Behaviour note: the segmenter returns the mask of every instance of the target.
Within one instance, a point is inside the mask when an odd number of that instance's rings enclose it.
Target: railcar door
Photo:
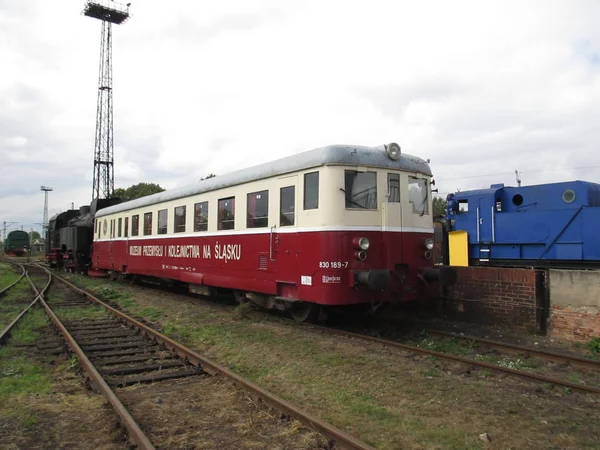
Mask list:
[[[302,233],[297,233],[298,227],[298,175],[282,177],[278,179],[271,207],[276,212],[274,222],[270,224],[270,261],[276,275],[276,280],[280,283],[286,283],[294,285],[297,277],[297,264],[298,252],[303,246],[301,241]]]
[[[114,254],[113,250],[115,231],[115,219],[110,219],[109,250],[109,258],[110,268],[113,270],[115,266],[114,261]]]

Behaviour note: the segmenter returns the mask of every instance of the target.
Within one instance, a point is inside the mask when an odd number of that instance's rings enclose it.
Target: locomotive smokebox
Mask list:
[[[370,270],[368,271],[361,271],[355,273],[355,278],[356,282],[365,285],[370,289],[376,291],[386,290],[389,287],[391,278],[390,272],[387,270]]]

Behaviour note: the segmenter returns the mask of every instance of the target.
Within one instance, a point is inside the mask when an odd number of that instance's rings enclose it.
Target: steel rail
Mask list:
[[[525,353],[558,363],[567,363],[578,367],[595,370],[600,370],[600,360],[594,360],[572,355],[563,354],[549,351],[536,349],[526,346],[500,342],[488,339],[468,335],[464,335],[446,331],[425,329],[428,334],[436,336],[458,338],[456,339],[481,343],[493,348],[514,354],[519,353]]]
[[[2,295],[6,292],[11,288],[21,281],[26,274],[26,271],[24,266],[20,264],[16,264],[22,269],[22,272],[18,279],[8,286],[0,290],[0,296]]]
[[[34,286],[34,290],[38,293],[38,298],[50,318],[66,339],[68,345],[78,358],[84,370],[100,391],[109,402],[121,420],[128,433],[129,438],[141,449],[146,450],[155,450],[155,448],[148,438],[103,378],[90,361],[67,329],[49,306],[44,299],[44,294],[51,284],[53,274],[46,269],[38,266],[47,272],[50,278],[49,282],[40,293]]]
[[[14,285],[24,277],[26,276],[32,288],[36,294],[36,296],[33,301],[22,310],[0,333],[0,344],[4,342],[9,337],[11,332],[14,327],[27,312],[36,304],[40,297],[38,292],[28,275],[24,267],[25,266],[19,265],[23,269],[23,274],[19,280],[12,285]]]
[[[107,304],[84,290],[79,288],[58,275],[53,276],[78,292],[84,295],[89,299],[97,303],[129,324],[138,328],[147,335],[196,366],[201,366],[203,370],[212,375],[221,375],[229,379],[250,393],[257,396],[275,409],[285,414],[292,416],[310,428],[335,441],[340,448],[351,450],[376,450],[371,446],[362,442],[356,438],[310,414],[293,404],[269,392],[220,365],[184,346],[176,342],[168,337]]]
[[[545,376],[527,372],[518,371],[514,369],[506,368],[492,364],[435,351],[421,348],[370,336],[321,326],[313,324],[300,324],[292,320],[288,320],[295,325],[311,327],[326,332],[330,332],[351,337],[378,342],[390,346],[400,348],[404,350],[420,352],[443,358],[452,360],[478,367],[486,368],[501,373],[517,376],[530,381],[545,382],[562,386],[586,393],[600,393],[600,389],[592,386],[580,385]],[[593,364],[597,363],[592,360],[588,360],[584,358],[579,358],[584,364],[589,361]],[[560,356],[564,357],[564,355],[556,354],[557,360]],[[532,350],[528,347],[522,347],[528,351]],[[86,292],[81,290],[82,294]]]
[[[462,363],[473,366],[488,369],[497,372],[511,375],[525,379],[540,382],[544,382],[566,387],[580,392],[600,394],[600,388],[589,386],[581,385],[545,376],[503,367],[493,364],[466,358],[450,354],[422,348],[384,339],[374,337],[366,335],[330,328],[312,324],[301,325],[309,327],[328,333],[335,334],[380,343],[387,346],[399,348],[408,351],[421,353]]]

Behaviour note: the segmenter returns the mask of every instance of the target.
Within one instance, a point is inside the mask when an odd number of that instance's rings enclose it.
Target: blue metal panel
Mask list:
[[[467,231],[469,236],[469,256],[477,260],[486,258],[507,260],[518,259],[533,261],[543,260],[582,261],[600,261],[600,185],[582,181],[569,182],[517,187],[505,187],[501,185],[494,185],[489,189],[459,192],[449,197],[447,217],[451,224],[450,229]],[[461,211],[462,207],[468,204],[468,211]]]

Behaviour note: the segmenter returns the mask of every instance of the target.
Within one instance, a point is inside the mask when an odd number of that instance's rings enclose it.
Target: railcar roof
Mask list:
[[[98,217],[190,196],[288,173],[326,165],[342,165],[376,167],[422,174],[431,176],[431,171],[429,166],[423,159],[402,153],[398,160],[393,160],[388,157],[383,146],[372,147],[364,146],[333,145],[308,151],[212,178],[191,185],[173,189],[126,202],[103,209],[97,213]]]

